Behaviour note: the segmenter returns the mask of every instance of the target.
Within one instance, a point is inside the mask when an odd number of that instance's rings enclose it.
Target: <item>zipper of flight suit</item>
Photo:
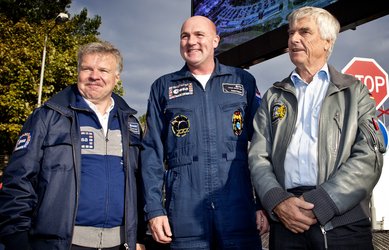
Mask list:
[[[215,207],[212,194],[213,186],[212,179],[213,181],[212,174],[213,165],[212,148],[213,148],[211,144],[212,140],[215,136],[212,136],[212,132],[210,131],[215,131],[216,133],[216,130],[211,129],[211,126],[215,126],[213,125],[217,123],[215,122],[210,122],[212,118],[211,115],[212,111],[213,111],[212,107],[211,107],[207,105],[212,104],[212,100],[209,100],[210,96],[210,92],[212,92],[211,87],[212,86],[209,86],[210,77],[206,86],[207,87],[208,85],[209,91],[206,91],[206,89],[207,88],[203,88],[203,95],[204,93],[203,102],[203,107],[202,107],[205,114],[206,121],[204,123],[209,128],[205,130],[206,134],[203,138],[207,139],[205,147],[206,147],[207,157],[204,158],[205,162],[206,168],[206,182],[205,184],[207,193],[210,194],[210,205],[212,209],[215,209]]]

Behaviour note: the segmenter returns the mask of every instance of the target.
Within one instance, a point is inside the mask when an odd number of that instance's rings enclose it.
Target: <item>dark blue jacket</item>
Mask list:
[[[75,84],[58,93],[40,108],[36,109],[26,122],[22,130],[22,134],[5,172],[3,183],[3,188],[0,192],[0,235],[3,240],[8,240],[15,236],[28,232],[31,248],[41,250],[48,249],[70,249],[80,190],[81,142],[79,124],[76,113],[81,108],[76,106],[76,100],[79,93]],[[134,250],[136,242],[138,214],[137,209],[137,176],[140,165],[139,158],[141,143],[141,136],[140,125],[137,129],[130,125],[139,124],[134,115],[136,111],[130,108],[121,97],[112,94],[117,107],[122,135],[123,155],[124,166],[126,174],[125,189],[125,227],[126,243]]]
[[[168,215],[175,236],[196,235],[201,234],[198,229],[207,223],[202,218],[213,209],[225,211],[222,221],[229,222],[228,226],[238,230],[245,227],[250,231],[253,227],[255,235],[255,205],[253,199],[253,191],[249,175],[247,149],[253,132],[252,121],[259,103],[256,97],[257,89],[254,77],[246,71],[220,64],[216,61],[216,67],[204,90],[201,85],[192,75],[186,65],[179,71],[162,76],[153,83],[148,104],[147,119],[147,126],[143,142],[144,148],[142,152],[142,175],[144,186],[146,220],[162,215]],[[166,207],[162,201],[164,180],[166,185]]]

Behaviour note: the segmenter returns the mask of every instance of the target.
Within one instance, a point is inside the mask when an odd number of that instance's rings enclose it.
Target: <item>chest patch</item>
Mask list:
[[[223,93],[235,94],[243,96],[244,94],[244,88],[242,84],[230,83],[222,83],[222,87]]]
[[[182,137],[186,136],[189,132],[190,128],[190,122],[188,118],[186,116],[182,115],[179,115],[175,117],[174,118],[171,122],[172,133],[173,132],[177,137]]]
[[[139,135],[140,133],[140,128],[138,123],[133,122],[129,122],[128,124],[129,128],[129,131],[135,134]]]
[[[90,131],[81,131],[81,149],[94,149],[94,141],[95,141],[94,137],[94,133]]]
[[[188,95],[193,95],[193,84],[191,83],[183,83],[178,85],[169,87],[169,99],[172,99]]]
[[[286,116],[287,110],[286,106],[284,104],[280,103],[276,103],[272,108],[272,124],[278,123],[281,120]]]
[[[232,128],[235,135],[238,136],[242,133],[243,127],[243,119],[242,112],[239,110],[238,110],[234,112],[232,118]]]

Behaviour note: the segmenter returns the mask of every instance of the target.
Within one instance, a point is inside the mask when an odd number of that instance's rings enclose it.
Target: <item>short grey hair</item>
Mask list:
[[[303,18],[312,18],[316,23],[319,29],[320,35],[322,39],[327,40],[331,41],[330,49],[329,47],[327,58],[331,55],[334,45],[340,30],[340,24],[338,20],[331,13],[326,10],[322,8],[314,7],[310,6],[306,6],[293,11],[288,17],[289,27],[293,25],[299,20]]]
[[[80,69],[80,66],[82,59],[85,55],[92,54],[109,54],[113,55],[116,59],[117,63],[117,69],[119,73],[121,73],[123,69],[123,58],[119,50],[112,45],[111,43],[107,42],[94,42],[83,45],[79,48],[78,53],[78,69]]]

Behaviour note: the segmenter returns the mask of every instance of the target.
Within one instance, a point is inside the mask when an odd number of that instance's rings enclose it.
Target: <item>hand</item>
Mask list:
[[[295,197],[291,197],[278,204],[274,209],[274,212],[285,226],[285,227],[295,233],[301,233],[309,229],[311,225],[317,224],[317,220],[312,211],[314,204],[306,202],[302,199]]]
[[[269,226],[269,222],[267,218],[266,214],[264,210],[259,210],[257,211],[256,212],[256,220],[257,230],[258,230],[260,235],[264,235],[263,234],[268,232],[270,228]]]
[[[164,216],[160,216],[150,219],[148,223],[149,224],[149,228],[154,239],[156,241],[163,244],[170,243],[172,240],[172,235],[170,227],[167,216],[165,214]]]
[[[141,244],[138,244],[137,242],[136,246],[136,250],[146,250],[145,245]]]

